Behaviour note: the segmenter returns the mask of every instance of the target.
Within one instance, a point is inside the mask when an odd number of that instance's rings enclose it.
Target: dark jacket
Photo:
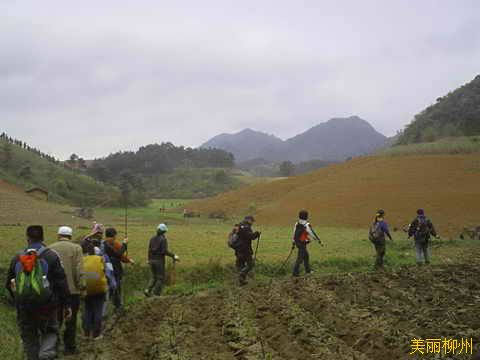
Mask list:
[[[112,264],[113,268],[114,275],[117,280],[121,279],[123,275],[123,271],[122,258],[126,252],[127,252],[128,248],[126,243],[122,243],[121,248],[115,249],[113,245],[109,244],[105,239],[102,243],[102,250],[109,258]]]
[[[174,257],[174,254],[168,250],[168,242],[166,237],[164,233],[159,232],[156,236],[152,237],[149,243],[148,260],[164,260],[165,256]]]
[[[437,236],[436,231],[431,220],[424,216],[425,215],[420,215],[415,218],[410,225],[408,233],[409,237],[413,236],[416,241],[427,241],[430,239],[430,235]],[[424,226],[421,226],[421,222],[425,224]]]
[[[240,239],[240,246],[236,251],[241,254],[248,255],[252,255],[253,253],[252,245],[252,241],[259,237],[259,233],[252,230],[251,225],[247,222],[243,222],[239,224],[239,228],[238,235]]]
[[[94,248],[96,247],[101,248],[101,246],[102,240],[91,237],[87,237],[82,240],[81,239],[80,245],[84,254],[93,254],[95,253]]]
[[[51,285],[53,296],[49,305],[54,305],[58,304],[63,305],[69,305],[69,298],[70,294],[67,281],[66,275],[60,258],[56,252],[48,248],[41,254],[41,258],[45,260],[48,265],[47,279]],[[17,254],[11,261],[10,266],[8,270],[6,282],[6,288],[10,293],[12,297],[14,297],[14,293],[11,287],[11,281],[16,278],[15,268],[21,254]],[[32,243],[24,250],[33,249],[39,249],[44,245],[40,243]]]

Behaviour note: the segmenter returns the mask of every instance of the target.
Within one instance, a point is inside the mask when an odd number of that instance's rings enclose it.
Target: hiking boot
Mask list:
[[[93,341],[98,341],[103,339],[103,335],[100,335],[94,338],[93,337]]]
[[[150,291],[147,289],[144,290],[144,294],[146,297],[150,297],[151,295]]]
[[[75,348],[76,349],[65,349],[64,352],[64,356],[70,356],[77,355],[81,352],[79,350]]]

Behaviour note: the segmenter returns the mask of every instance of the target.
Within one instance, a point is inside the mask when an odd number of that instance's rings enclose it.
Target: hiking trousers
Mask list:
[[[104,306],[106,295],[104,294],[99,294],[97,295],[89,295],[85,297],[85,304],[83,318],[83,329],[86,336],[91,336],[95,338],[101,335],[102,331],[103,313]]]
[[[71,306],[72,316],[70,320],[64,320],[64,312],[65,308],[63,306],[59,306],[57,315],[59,322],[59,330],[61,330],[64,322],[65,324],[65,328],[63,336],[63,341],[65,352],[74,352],[76,349],[76,342],[77,320],[78,314],[80,306],[80,295],[70,295],[69,299]]]
[[[116,280],[116,285],[117,285],[116,289],[111,291],[110,296],[116,312],[117,312],[121,311],[123,307],[122,292],[122,280],[123,282],[122,276],[120,276],[114,280]]]
[[[416,260],[417,264],[424,264],[422,263],[428,264],[430,263],[431,251],[428,240],[420,239],[416,239],[415,241],[416,255]]]
[[[150,260],[151,278],[147,290],[148,294],[157,296],[161,295],[164,286],[165,278],[165,259],[159,259],[155,260]]]
[[[24,352],[27,360],[48,360],[55,359],[57,355],[58,328],[57,311],[56,307],[46,311],[35,311],[31,310],[17,309],[17,319],[23,344]]]
[[[300,267],[302,263],[303,263],[305,270],[306,273],[310,273],[311,269],[309,259],[309,254],[307,249],[307,245],[305,242],[301,242],[297,241],[296,245],[298,249],[297,257],[293,270],[293,276],[299,276],[300,274]]]
[[[384,264],[384,258],[386,251],[386,243],[385,239],[381,239],[383,240],[378,240],[374,242],[373,243],[375,247],[376,253],[376,257],[374,266],[378,269],[379,268],[383,268]]]
[[[253,258],[251,253],[237,253],[237,259],[236,264],[239,269],[240,269],[239,274],[239,281],[242,285],[247,283],[247,278],[248,274],[253,268],[254,267],[254,263]]]

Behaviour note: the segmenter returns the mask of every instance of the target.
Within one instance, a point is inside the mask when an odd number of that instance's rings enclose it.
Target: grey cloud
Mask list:
[[[439,96],[471,79],[477,74],[480,61],[479,36],[474,27],[480,20],[477,1],[388,1],[299,1],[219,1],[142,2],[86,1],[76,4],[57,1],[35,2],[0,2],[0,129],[64,157],[75,152],[87,157],[101,156],[120,149],[132,149],[145,143],[165,141],[195,146],[220,132],[231,132],[250,127],[287,137],[332,117],[356,114],[370,121],[381,131],[390,135],[410,121],[414,115]]]

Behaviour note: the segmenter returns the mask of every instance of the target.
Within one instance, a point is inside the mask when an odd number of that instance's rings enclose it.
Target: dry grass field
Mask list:
[[[362,157],[336,165],[332,165],[309,174],[264,184],[260,184],[223,194],[213,198],[188,204],[189,208],[205,214],[217,211],[224,211],[231,216],[252,212],[257,214],[259,222],[265,224],[288,224],[294,220],[299,209],[306,208],[315,216],[316,222],[324,226],[334,226],[363,227],[371,221],[376,209],[383,208],[387,211],[387,218],[392,225],[400,228],[411,221],[417,208],[424,208],[443,235],[454,236],[465,226],[478,225],[480,210],[480,153],[456,155],[433,155],[382,157]]]

